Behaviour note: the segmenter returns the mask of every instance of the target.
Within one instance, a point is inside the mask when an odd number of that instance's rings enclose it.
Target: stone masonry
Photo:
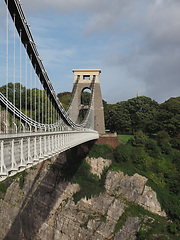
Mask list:
[[[81,70],[72,70],[74,73],[74,87],[78,76],[79,76],[79,80],[77,88],[77,93],[72,103],[72,106],[69,113],[70,117],[74,122],[78,122],[79,120],[79,112],[82,108],[81,103],[81,96],[84,89],[90,89],[92,92],[92,84],[93,76],[95,76],[94,100],[94,129],[100,134],[105,134],[104,112],[104,111],[101,94],[100,84],[99,79],[99,75],[102,71],[98,69],[93,69],[85,70],[79,69]]]

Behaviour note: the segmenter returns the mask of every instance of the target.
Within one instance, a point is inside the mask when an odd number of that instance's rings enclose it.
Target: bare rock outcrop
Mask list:
[[[139,174],[135,174],[131,176],[126,175],[122,172],[117,172],[109,170],[106,177],[105,186],[105,192],[99,194],[99,196],[95,196],[88,199],[84,197],[75,204],[73,198],[73,194],[80,190],[79,184],[71,184],[70,182],[60,179],[60,172],[65,161],[65,154],[61,154],[56,161],[57,169],[50,169],[48,162],[41,164],[34,170],[28,170],[28,174],[25,179],[24,186],[20,190],[18,179],[12,183],[8,189],[4,198],[0,200],[0,217],[4,220],[0,222],[0,239],[11,240],[42,240],[46,239],[57,240],[86,240],[124,239],[136,239],[136,233],[139,229],[140,218],[128,216],[122,228],[115,232],[116,225],[129,206],[129,202],[134,202],[155,213],[165,217],[165,213],[161,211],[160,205],[156,198],[156,194],[150,187],[146,186],[147,179]],[[91,166],[91,171],[95,174],[101,174],[105,166],[109,166],[110,161],[100,158],[98,159],[86,159]]]
[[[109,171],[107,175],[105,185],[106,191],[110,194],[115,194],[123,197],[129,201],[132,201],[137,203],[142,206],[146,209],[161,216],[166,216],[165,212],[161,210],[161,208],[160,204],[157,199],[156,192],[154,191],[149,187],[145,185],[147,181],[147,178],[142,176],[138,174],[137,173],[132,176],[124,175],[124,173],[120,171],[119,172]]]
[[[99,176],[99,178],[100,178],[103,171],[105,167],[109,167],[111,164],[111,160],[103,159],[102,157],[96,158],[92,158],[86,157],[86,160],[87,162],[90,166],[90,172]]]
[[[151,189],[151,187],[147,186],[145,186],[144,189],[143,193],[137,198],[135,202],[142,206],[146,209],[161,216],[166,217],[166,215],[165,211],[162,211],[161,208],[159,201],[158,203],[156,192]]]
[[[136,238],[136,232],[138,228],[139,230],[139,225],[140,221],[138,217],[129,217],[125,223],[125,224],[121,230],[115,235],[114,240],[126,239],[131,240],[135,240]]]

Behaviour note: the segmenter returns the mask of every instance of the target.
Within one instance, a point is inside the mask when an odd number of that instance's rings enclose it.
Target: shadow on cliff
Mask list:
[[[58,198],[62,195],[68,184],[68,182],[75,173],[81,163],[82,159],[86,156],[89,149],[92,145],[92,143],[84,144],[80,146],[74,148],[69,151],[60,154],[52,165],[52,166],[48,171],[45,176],[41,181],[34,193],[33,188],[35,184],[39,177],[39,175],[44,167],[45,162],[42,163],[40,168],[34,180],[32,185],[25,198],[17,216],[14,221],[4,240],[23,240],[21,239],[30,240],[34,240],[43,223],[45,222],[54,206]]]

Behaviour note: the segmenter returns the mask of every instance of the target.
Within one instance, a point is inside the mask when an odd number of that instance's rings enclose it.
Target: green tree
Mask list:
[[[107,115],[106,116],[105,120],[106,124],[106,127],[112,131],[115,131],[123,133],[129,132],[133,131],[131,129],[131,121],[129,112],[127,109],[127,102],[123,101],[124,102],[120,102],[114,105],[111,105],[110,109]]]
[[[180,133],[180,97],[176,97],[178,98],[171,98],[160,105],[159,112],[157,113],[156,120],[154,120],[158,123],[159,127],[159,130],[164,130],[166,131],[172,136],[176,135]]]
[[[132,138],[127,142],[130,143],[132,146],[137,147],[144,147],[146,144],[148,140],[148,137],[144,134],[142,130],[139,130],[134,134],[134,138]]]
[[[65,109],[67,109],[71,101],[71,93],[69,92],[64,92],[62,93],[58,93],[57,96]]]
[[[143,96],[142,97],[138,97],[130,99],[127,101],[119,102],[115,104],[108,106],[110,105],[105,104],[105,119],[106,127],[111,130],[123,133],[130,133],[134,132],[138,130],[141,130],[148,133],[153,133],[157,131],[158,127],[155,123],[154,119],[157,113],[159,106],[159,104],[150,98]]]
[[[146,151],[148,154],[150,156],[154,158],[158,158],[159,154],[160,156],[161,151],[160,147],[157,145],[157,141],[153,140],[155,139],[148,138],[146,143],[145,146]]]
[[[131,145],[120,144],[114,151],[114,158],[116,161],[117,162],[126,162],[131,161],[131,157],[132,147]]]
[[[178,134],[172,138],[170,142],[173,148],[178,149],[176,150],[180,150],[180,134]]]
[[[84,91],[83,90],[81,97],[81,104],[86,105],[84,106],[89,105],[90,105],[91,97],[91,93]]]
[[[141,130],[144,132],[146,132],[147,128],[149,130],[146,126],[148,125],[151,120],[153,120],[156,115],[157,111],[159,106],[157,102],[148,97],[142,96],[140,97],[138,97],[130,99],[126,102],[128,102],[128,110],[130,114],[131,122],[133,131]]]

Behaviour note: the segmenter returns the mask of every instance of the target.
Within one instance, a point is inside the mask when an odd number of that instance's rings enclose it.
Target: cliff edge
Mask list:
[[[150,187],[146,186],[147,178],[137,174],[129,176],[120,171],[116,172],[111,170],[107,171],[104,185],[105,189],[98,195],[89,198],[85,197],[80,199],[76,204],[74,200],[74,194],[81,190],[79,185],[63,179],[63,167],[66,162],[66,154],[62,152],[55,160],[55,162],[47,161],[27,170],[27,174],[23,180],[23,185],[20,185],[20,179],[21,175],[16,177],[12,182],[0,202],[0,217],[4,220],[0,222],[0,239],[17,240],[30,239],[37,240],[43,240],[47,239],[56,240],[76,240],[90,239],[94,240],[113,239],[136,239],[137,233],[142,225],[142,217],[143,221],[154,221],[148,215],[146,220],[141,213],[142,208],[154,214],[165,217],[167,215],[162,210],[155,193]],[[110,167],[111,161],[100,158],[91,158],[87,157],[86,160],[90,166],[90,171],[95,174],[100,178],[104,168]],[[132,209],[136,209],[138,213],[132,215]]]

